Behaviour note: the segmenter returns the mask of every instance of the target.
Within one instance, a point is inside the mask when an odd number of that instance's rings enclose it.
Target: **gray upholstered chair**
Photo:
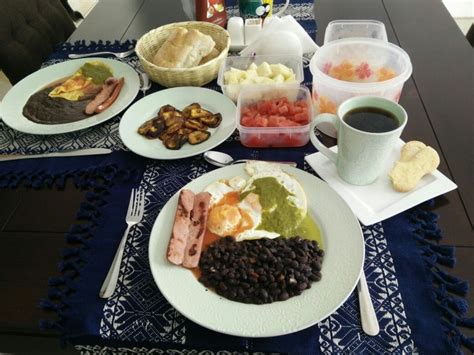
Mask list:
[[[40,68],[41,63],[52,53],[55,45],[67,39],[75,28],[74,24],[59,0],[0,0],[0,68],[13,84]]]

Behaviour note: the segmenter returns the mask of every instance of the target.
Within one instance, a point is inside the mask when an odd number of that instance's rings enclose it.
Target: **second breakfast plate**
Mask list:
[[[46,135],[60,134],[64,133],[77,131],[100,124],[114,117],[127,107],[133,100],[136,96],[139,90],[139,78],[137,72],[130,66],[117,60],[102,58],[89,58],[70,60],[49,66],[33,73],[22,80],[10,89],[4,98],[0,105],[0,116],[7,125],[18,131],[31,134]],[[84,64],[93,61],[99,61],[105,63],[111,68],[113,75],[117,78],[124,77],[125,81],[124,85],[116,101],[107,109],[101,113],[93,115],[85,119],[73,122],[57,124],[40,124],[27,119],[23,114],[23,108],[31,95],[51,84],[59,79],[68,77]]]
[[[362,269],[364,258],[364,241],[360,225],[351,210],[332,188],[317,177],[298,169],[284,166],[282,169],[296,178],[301,184],[307,196],[309,212],[318,224],[322,233],[325,255],[322,267],[322,281],[313,283],[311,289],[306,290],[299,296],[293,297],[285,301],[261,305],[247,304],[231,301],[218,295],[201,284],[190,270],[169,263],[166,256],[168,244],[174,221],[179,191],[168,201],[159,214],[151,232],[149,244],[149,255],[150,267],[155,281],[161,292],[171,305],[192,321],[212,330],[231,335],[250,337],[265,337],[283,335],[298,331],[313,325],[333,313],[345,301],[355,288]],[[248,178],[243,163],[214,170],[192,181],[184,187],[198,193],[215,180],[228,179],[237,176]]]
[[[229,137],[235,129],[236,125],[235,119],[236,111],[236,106],[229,98],[216,91],[208,89],[196,87],[179,87],[159,91],[138,101],[127,110],[121,120],[119,130],[121,139],[130,150],[137,154],[148,158],[169,160],[189,157],[200,154],[217,146]],[[159,139],[148,139],[138,134],[137,130],[144,122],[151,119],[156,116],[161,106],[168,105],[173,105],[176,109],[181,110],[188,105],[195,102],[200,104],[203,108],[214,113],[221,113],[222,117],[222,122],[216,129],[209,129],[211,136],[205,141],[199,144],[193,145],[186,143],[178,150],[173,150],[167,149]]]

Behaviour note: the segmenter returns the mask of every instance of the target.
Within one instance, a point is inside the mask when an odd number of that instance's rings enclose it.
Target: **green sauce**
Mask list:
[[[88,62],[81,66],[80,70],[85,77],[91,77],[93,82],[98,85],[102,85],[108,77],[114,76],[111,71],[105,64],[100,62]]]
[[[304,238],[317,241],[320,248],[324,247],[320,231],[318,226],[314,220],[313,220],[308,213],[300,224],[294,231],[293,236],[300,236]]]
[[[262,218],[261,223],[257,226],[256,230],[265,230],[278,233],[283,236],[287,237],[300,236],[309,239],[316,240],[322,247],[322,241],[319,229],[315,222],[311,218],[308,214],[304,214],[304,211],[297,207],[288,197],[293,195],[273,177],[266,177],[255,180],[252,185],[252,189],[242,194],[240,199],[244,199],[251,191],[259,196],[259,200],[262,207]]]

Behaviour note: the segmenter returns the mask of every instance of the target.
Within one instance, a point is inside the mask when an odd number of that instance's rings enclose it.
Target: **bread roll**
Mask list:
[[[199,64],[200,65],[204,64],[213,59],[217,57],[220,53],[216,48],[213,48],[211,52],[206,56],[202,58]]]
[[[211,36],[205,35],[199,31],[194,29],[190,30],[180,27],[176,27],[168,38],[156,53],[153,59],[154,64],[161,67],[172,68],[187,68],[199,65],[203,57],[205,57],[211,53],[215,45],[215,43]]]

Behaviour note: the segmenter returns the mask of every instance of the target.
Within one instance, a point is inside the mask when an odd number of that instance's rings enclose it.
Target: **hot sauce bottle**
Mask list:
[[[199,21],[204,21],[214,23],[223,27],[225,27],[227,21],[227,17],[225,9],[225,5],[224,0],[196,0],[196,19]]]

